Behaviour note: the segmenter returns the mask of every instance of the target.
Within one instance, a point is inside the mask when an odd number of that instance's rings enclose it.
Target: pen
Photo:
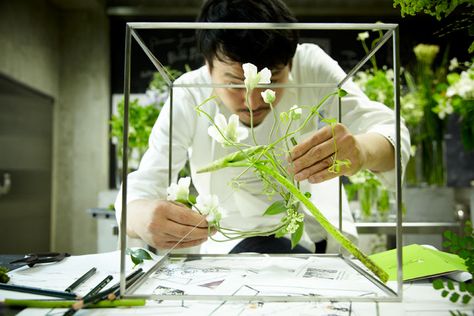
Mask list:
[[[109,275],[96,286],[87,293],[84,297],[84,299],[85,299],[92,296],[96,294],[110,282],[113,278],[113,276],[111,275]]]
[[[73,290],[88,279],[95,273],[97,269],[94,267],[91,269],[83,275],[73,283],[64,290],[67,292],[72,292],[72,290]]]
[[[98,293],[90,296],[82,300],[75,303],[70,309],[65,312],[63,316],[70,316],[75,314],[78,310],[82,308],[87,307],[100,301],[108,299],[108,296],[112,294],[113,295],[116,291],[120,289],[120,281],[109,288]],[[135,278],[139,274],[143,273],[143,269],[141,268],[130,274],[126,277],[126,282],[128,283]]]
[[[21,292],[42,295],[56,297],[67,299],[76,299],[77,295],[74,293],[65,292],[53,290],[37,288],[33,287],[24,286],[8,284],[4,284],[0,283],[0,289],[11,291]]]

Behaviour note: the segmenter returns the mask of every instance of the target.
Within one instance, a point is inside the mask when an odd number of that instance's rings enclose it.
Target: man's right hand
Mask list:
[[[169,249],[176,245],[185,235],[186,237],[174,248],[185,248],[198,245],[206,241],[208,237],[208,224],[204,216],[197,213],[184,206],[167,201],[157,200],[137,200],[128,204],[127,234],[131,237],[136,238],[140,238],[149,245],[157,249]]]

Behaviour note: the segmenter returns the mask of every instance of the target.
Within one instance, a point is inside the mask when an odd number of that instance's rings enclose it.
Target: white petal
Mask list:
[[[248,136],[248,131],[247,129],[242,127],[238,127],[237,130],[236,141],[239,142],[247,138]]]
[[[261,70],[259,74],[260,74],[260,78],[259,83],[262,84],[270,84],[271,82],[271,71],[267,68],[265,66],[265,68]]]
[[[220,113],[219,113],[215,115],[214,120],[215,125],[223,132],[227,127],[227,123],[226,119],[224,115]]]
[[[173,183],[167,188],[167,200],[171,200],[171,201],[175,200],[176,194],[177,185]]]
[[[246,79],[255,77],[257,73],[257,67],[251,63],[246,63],[242,65],[242,66],[244,73],[244,78]]]
[[[178,186],[181,187],[189,188],[191,182],[191,178],[189,177],[183,177],[185,178],[180,178],[178,181]]]
[[[233,114],[229,117],[229,121],[228,126],[236,126],[236,128],[239,124],[239,119],[238,115],[234,114]]]
[[[220,143],[223,143],[224,140],[222,136],[219,132],[215,126],[209,126],[208,131],[209,136],[210,136],[215,140]]]

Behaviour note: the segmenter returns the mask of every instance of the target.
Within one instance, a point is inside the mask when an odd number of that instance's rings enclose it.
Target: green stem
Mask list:
[[[313,107],[310,114],[308,116],[300,126],[295,130],[291,132],[286,134],[272,143],[268,145],[270,149],[271,148],[275,147],[278,143],[285,139],[289,138],[297,133],[303,129],[304,129],[307,124],[318,112],[318,110],[330,97],[338,94],[338,90],[325,96],[318,104],[318,105]]]
[[[344,235],[326,219],[316,206],[289,181],[284,177],[279,174],[272,169],[262,164],[255,164],[255,167],[270,175],[288,189],[288,191],[294,195],[303,205],[305,205],[322,227],[346,249],[358,259],[370,270],[380,278],[385,283],[388,279],[388,274],[380,267],[368,257]]]
[[[250,105],[249,100],[249,94],[250,94],[252,90],[246,90],[246,94],[245,98],[247,106],[249,110],[250,116],[250,126],[252,138],[254,142],[255,146],[258,146],[255,135],[253,123],[253,110]]]
[[[19,307],[42,308],[70,308],[80,301],[68,300],[38,300],[16,299],[5,299],[4,303],[6,306]],[[104,300],[94,304],[88,305],[87,308],[106,308],[126,306],[145,306],[145,299],[118,299],[116,300]]]

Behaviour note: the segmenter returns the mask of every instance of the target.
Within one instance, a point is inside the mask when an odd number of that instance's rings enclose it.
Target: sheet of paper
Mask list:
[[[464,263],[463,259],[456,255],[431,249],[415,244],[403,247],[403,280],[405,281],[436,276],[450,272],[457,271],[467,271],[467,268]],[[389,275],[389,280],[396,280],[397,274],[397,263],[396,249],[391,250],[372,255],[369,257],[375,262],[381,266]]]
[[[120,260],[120,251],[78,256],[65,257],[62,261],[54,263],[36,265],[32,267],[25,266],[7,273],[10,277],[9,284],[28,286],[39,288],[63,291],[78,278],[93,267],[97,268],[96,273],[90,278],[78,287],[74,292],[80,295],[85,295],[94,287],[108,275],[113,275],[113,280],[103,289],[105,289],[119,282]],[[20,299],[35,298],[52,298],[32,294],[0,290],[0,300],[7,298],[16,298]],[[126,257],[126,273],[129,274],[132,270],[133,264],[128,255]],[[141,267],[145,270],[149,269],[155,262],[154,260],[145,260]],[[155,260],[162,258],[158,256],[154,256]]]
[[[318,257],[310,256],[306,258],[271,256],[248,256],[242,255],[238,257],[202,257],[198,260],[188,260],[176,261],[165,264],[152,275],[134,294],[153,295],[206,295],[259,296],[286,296],[290,295],[303,296],[385,296],[386,294],[366,278],[357,272],[340,257]]]

